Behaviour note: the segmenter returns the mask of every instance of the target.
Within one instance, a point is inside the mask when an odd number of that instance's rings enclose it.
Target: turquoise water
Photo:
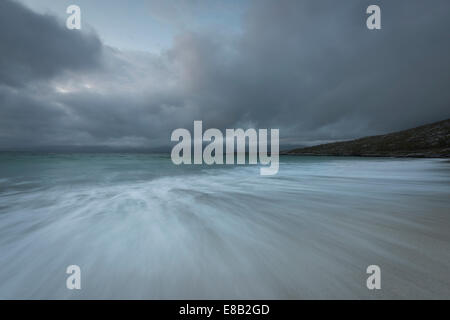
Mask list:
[[[137,298],[188,299],[237,298],[269,299],[350,298],[374,299],[385,298],[450,298],[450,161],[435,159],[342,158],[324,157],[281,157],[278,176],[260,177],[258,166],[173,166],[168,155],[128,154],[51,154],[1,153],[0,161],[0,298],[53,298],[64,299]],[[381,266],[382,290],[370,291],[366,288],[366,267],[373,264]],[[82,290],[67,290],[65,268],[73,264],[81,266]]]

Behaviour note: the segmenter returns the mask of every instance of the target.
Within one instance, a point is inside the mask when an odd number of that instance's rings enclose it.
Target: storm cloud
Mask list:
[[[0,148],[7,149],[52,146],[101,146],[153,148],[170,145],[170,132],[179,127],[191,128],[194,120],[203,120],[205,126],[223,129],[240,127],[279,128],[282,145],[305,145],[395,131],[450,117],[450,41],[448,35],[449,2],[445,0],[427,1],[375,1],[382,8],[382,30],[367,30],[365,9],[374,1],[296,1],[249,1],[238,33],[235,28],[189,29],[185,22],[173,40],[171,47],[159,53],[139,52],[111,47],[103,43],[95,32],[67,30],[57,18],[36,13],[14,1],[7,0],[0,3]],[[178,13],[173,19],[181,19]]]
[[[13,86],[18,86],[31,81],[52,77],[65,70],[84,70],[97,65],[101,49],[101,43],[95,35],[83,33],[68,33],[61,21],[57,21],[54,17],[46,15],[38,15],[18,4],[8,0],[0,2],[0,42],[2,47],[0,55],[0,83]]]

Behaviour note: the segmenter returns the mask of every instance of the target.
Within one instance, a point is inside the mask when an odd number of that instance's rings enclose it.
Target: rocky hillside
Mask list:
[[[450,157],[450,119],[398,132],[383,135],[366,137],[355,140],[349,141],[325,144],[312,147],[290,150],[282,154],[301,155],[322,155],[345,156],[381,156],[404,157],[439,157],[446,158]]]

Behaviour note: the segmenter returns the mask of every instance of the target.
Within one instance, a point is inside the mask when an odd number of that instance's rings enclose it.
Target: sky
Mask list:
[[[169,146],[171,132],[178,128],[192,129],[194,120],[203,120],[203,128],[279,128],[281,147],[304,146],[396,131],[450,118],[450,44],[449,31],[450,1],[399,0],[395,1],[359,0],[226,0],[132,1],[102,0],[1,0],[0,8],[0,150],[64,147],[102,147],[155,149]],[[70,30],[65,27],[66,7],[75,3],[81,8],[82,30]],[[373,3],[381,7],[381,30],[368,30],[366,8]]]

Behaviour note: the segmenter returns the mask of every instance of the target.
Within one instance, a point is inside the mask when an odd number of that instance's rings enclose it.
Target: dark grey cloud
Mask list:
[[[197,60],[207,62],[195,67],[198,83],[198,91],[207,92],[216,99],[221,97],[222,109],[213,111],[214,125],[227,125],[241,121],[256,122],[258,126],[284,128],[284,138],[311,140],[343,139],[401,129],[449,117],[450,93],[444,89],[450,84],[450,45],[447,28],[450,5],[447,1],[436,1],[429,3],[422,1],[377,1],[382,9],[382,31],[369,31],[365,24],[365,11],[370,1],[300,1],[258,1],[249,11],[243,35],[232,49],[236,56],[231,64],[221,64],[221,53],[227,52],[222,40],[216,41],[221,50],[212,48],[210,44],[198,37],[176,50],[181,54],[198,55]]]
[[[64,25],[53,17],[34,13],[17,2],[6,0],[1,0],[0,5],[0,42],[2,48],[0,52],[0,83],[16,86],[38,79],[52,77],[64,70],[81,70],[94,67],[98,64],[102,47],[100,41],[95,35],[77,32],[68,32]]]
[[[329,0],[254,1],[248,8],[239,34],[225,30],[191,31],[184,29],[173,41],[173,46],[161,55],[122,51],[105,46],[94,34],[68,31],[54,18],[37,14],[8,0],[1,3],[0,36],[2,46],[0,60],[0,148],[64,145],[103,145],[156,147],[169,144],[170,131],[180,127],[191,128],[193,120],[204,120],[204,126],[222,128],[244,127],[279,128],[283,144],[300,144],[350,138],[398,130],[450,117],[450,58],[450,42],[448,34],[449,1],[436,0],[431,3],[419,0],[377,1],[351,0],[338,2]],[[369,31],[365,25],[367,5],[377,3],[382,8],[382,30]]]

